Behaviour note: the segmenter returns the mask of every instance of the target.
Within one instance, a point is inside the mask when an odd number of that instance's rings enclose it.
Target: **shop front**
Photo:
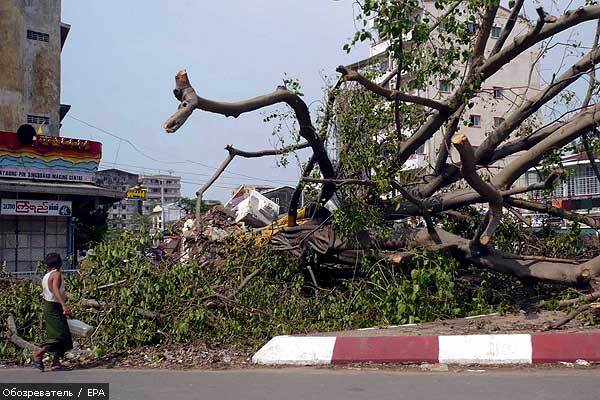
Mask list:
[[[4,271],[20,275],[35,274],[38,266],[46,254],[53,252],[59,253],[65,261],[65,268],[73,268],[78,263],[75,255],[79,246],[84,245],[86,232],[102,221],[94,218],[102,213],[102,208],[123,198],[126,194],[99,187],[93,183],[101,156],[101,144],[97,142],[61,137],[37,136],[30,137],[8,132],[0,132],[0,262]]]

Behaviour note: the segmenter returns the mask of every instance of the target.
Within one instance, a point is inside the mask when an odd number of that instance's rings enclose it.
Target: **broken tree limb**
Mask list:
[[[420,210],[423,218],[426,224],[427,230],[433,240],[437,243],[441,243],[441,240],[436,230],[429,211],[423,201],[414,196],[407,190],[401,185],[394,181],[392,181],[391,184],[393,188],[401,193],[402,197],[406,199],[410,202],[416,205]]]
[[[473,54],[471,58],[471,62],[472,66],[476,66],[482,63],[486,46],[490,36],[491,31],[500,2],[499,0],[490,0],[487,4],[486,11],[483,18],[474,47]],[[474,69],[471,72],[476,73]]]
[[[587,156],[593,171],[598,181],[600,182],[600,171],[598,167],[596,162],[596,158],[590,145],[589,140],[588,131],[582,135],[582,142]],[[596,76],[596,72],[595,68],[592,68],[588,75],[589,77],[589,81],[586,96],[582,104],[583,107],[588,107],[590,103],[597,81]],[[595,36],[593,41],[592,50],[597,50],[600,37],[600,19],[597,23]],[[595,127],[593,131],[597,131]]]
[[[446,126],[446,132],[445,132],[442,144],[439,149],[439,152],[435,163],[434,170],[436,174],[440,174],[445,166],[449,155],[451,140],[457,130],[463,113],[466,107],[466,104],[463,104],[450,118]]]
[[[546,330],[556,329],[566,324],[581,314],[591,309],[596,309],[596,310],[600,308],[600,303],[593,303],[589,304],[586,304],[578,307],[572,311],[564,317],[553,323],[548,326]]]
[[[523,122],[574,82],[584,75],[600,61],[600,51],[596,47],[574,64],[560,76],[543,90],[532,98],[525,101],[518,109],[513,112],[491,133],[486,138],[476,152],[476,162],[485,164],[489,162],[493,156],[493,152],[503,141],[507,139],[514,130],[520,126]]]
[[[107,303],[101,303],[95,299],[89,299],[83,298],[78,301],[83,306],[90,307],[99,310],[104,310],[107,308],[118,308],[115,304]],[[158,312],[146,310],[138,307],[133,308],[137,314],[145,318],[150,319],[161,319],[167,316],[165,314]]]
[[[513,6],[510,15],[500,33],[499,37],[496,42],[490,54],[493,55],[497,53],[501,50],[513,29],[519,16],[519,14],[525,0],[517,0]]]
[[[209,179],[196,193],[197,197],[196,212],[196,219],[200,220],[200,215],[202,199],[204,194],[214,183],[218,179],[237,155],[244,158],[257,158],[265,156],[270,156],[281,155],[301,149],[309,147],[307,142],[297,144],[278,149],[273,149],[258,151],[246,151],[235,148],[229,144],[224,148],[228,152],[227,156]]]
[[[41,348],[36,345],[29,342],[25,340],[18,335],[18,331],[15,319],[13,315],[9,314],[7,318],[7,327],[6,338],[11,342],[20,348],[28,350],[32,352],[39,351]]]
[[[201,298],[200,301],[205,301],[217,298],[226,301],[232,301],[248,284],[252,279],[262,272],[262,268],[258,268],[248,275],[241,281],[240,285],[233,290],[230,294],[226,296],[222,294],[218,293],[214,293],[209,295],[207,295]]]
[[[546,203],[539,203],[517,198],[509,197],[505,199],[506,203],[514,207],[543,213],[572,221],[583,223],[588,226],[595,229],[600,229],[600,221],[588,216],[579,214],[560,208],[558,208]]]
[[[178,109],[164,124],[164,129],[169,133],[175,132],[182,126],[192,113],[196,109],[228,116],[237,117],[242,114],[277,104],[285,103],[294,111],[299,127],[299,134],[307,141],[313,152],[316,161],[324,178],[335,179],[335,172],[326,150],[322,139],[318,136],[312,123],[310,114],[307,104],[298,96],[280,85],[274,92],[253,98],[237,102],[221,102],[205,99],[197,95],[190,83],[186,70],[178,72],[175,78],[176,83],[175,96],[181,102]],[[325,184],[322,189],[321,197],[323,202],[328,201],[335,192],[335,185]]]
[[[600,105],[596,105],[578,114],[578,118],[569,122],[531,148],[529,151],[519,156],[493,177],[492,182],[496,187],[503,188],[507,188],[528,170],[536,166],[548,153],[569,143],[578,138],[584,133],[600,123]]]
[[[327,184],[327,183],[337,185],[335,186],[352,185],[371,186],[375,186],[375,182],[365,179],[323,179],[307,177],[301,177],[301,181],[308,183]]]
[[[480,243],[485,246],[489,243],[503,216],[502,212],[503,208],[503,198],[501,193],[493,186],[485,182],[477,173],[474,157],[473,149],[467,137],[463,133],[452,137],[452,142],[458,151],[462,162],[461,171],[462,175],[469,185],[483,197],[489,204],[490,209],[489,214],[489,220],[479,239]]]
[[[504,257],[507,258],[512,259],[531,260],[540,261],[557,262],[571,264],[579,264],[578,261],[569,259],[557,258],[541,256],[523,255],[519,255],[505,254]]]
[[[304,185],[301,179],[299,181],[291,198],[288,213],[288,217],[287,226],[292,227],[297,225],[298,209],[299,204],[302,196]],[[302,177],[305,177],[311,173],[315,165],[315,159],[312,155],[309,160],[303,169],[302,173]]]
[[[436,228],[442,243],[436,243],[425,228],[407,228],[397,232],[391,237],[384,240],[372,239],[368,232],[362,232],[355,238],[339,238],[331,225],[324,225],[307,222],[306,224],[282,230],[271,238],[270,246],[273,250],[286,252],[294,257],[301,257],[306,249],[311,249],[321,257],[335,257],[340,255],[356,257],[362,251],[370,249],[397,251],[404,249],[425,249],[437,252],[447,252],[461,261],[470,262],[481,267],[521,278],[579,287],[588,287],[590,279],[600,275],[600,256],[578,265],[564,262],[520,259],[515,255],[494,250],[486,253],[474,252],[469,240],[441,229]],[[344,257],[344,263],[353,264],[357,259]]]
[[[439,110],[447,110],[450,108],[445,104],[432,99],[406,94],[394,89],[388,89],[371,81],[358,72],[341,65],[337,67],[336,71],[339,72],[346,81],[350,81],[357,82],[368,90],[389,100],[397,100],[420,105]]]
[[[579,297],[579,298],[563,300],[558,302],[558,307],[566,307],[571,306],[577,304],[581,302],[588,302],[596,300],[600,298],[600,292],[595,292],[590,294],[589,294]]]
[[[123,279],[116,282],[111,283],[99,286],[94,289],[96,290],[100,290],[108,288],[119,285],[126,282],[127,280],[128,279]]]

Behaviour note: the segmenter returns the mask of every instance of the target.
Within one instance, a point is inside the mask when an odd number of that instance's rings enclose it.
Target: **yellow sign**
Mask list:
[[[145,199],[146,197],[147,189],[145,188],[139,187],[136,187],[129,189],[126,194],[127,198],[130,199]]]

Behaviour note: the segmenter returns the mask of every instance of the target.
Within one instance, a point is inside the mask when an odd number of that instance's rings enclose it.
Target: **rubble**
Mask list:
[[[236,211],[236,222],[242,221],[253,227],[258,228],[266,226],[276,220],[279,214],[279,205],[264,196],[253,189],[246,198],[237,204],[233,210]]]
[[[193,217],[187,216],[175,224],[171,230],[171,235],[165,237],[159,245],[146,251],[148,257],[156,261],[169,260],[187,262],[193,259],[197,261],[199,265],[205,262],[218,262],[224,256],[225,248],[223,244],[228,238],[234,235],[256,235],[259,244],[264,244],[273,236],[287,226],[287,215],[277,219],[278,205],[257,192],[251,191],[245,195],[241,194],[235,197],[235,201],[230,201],[224,206],[215,206],[200,217],[200,221],[196,221]],[[298,210],[297,224],[301,225],[307,221],[307,210],[303,208]]]

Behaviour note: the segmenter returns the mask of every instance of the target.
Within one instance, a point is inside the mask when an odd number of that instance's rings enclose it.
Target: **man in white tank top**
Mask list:
[[[47,340],[42,346],[40,350],[34,353],[33,360],[34,366],[44,372],[43,356],[45,352],[54,353],[54,358],[51,367],[52,370],[57,370],[62,368],[60,361],[65,352],[73,348],[72,338],[68,326],[66,317],[72,313],[66,302],[65,289],[61,271],[62,265],[62,260],[59,254],[55,253],[50,253],[45,257],[44,264],[48,271],[44,276],[42,280],[42,284],[44,303],[44,318],[47,334]]]

